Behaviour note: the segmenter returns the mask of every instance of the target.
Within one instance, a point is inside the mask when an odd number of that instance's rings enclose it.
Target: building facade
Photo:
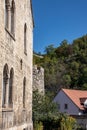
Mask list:
[[[33,22],[32,13],[31,0],[0,0],[0,130],[32,130],[32,81],[32,53],[33,33]]]

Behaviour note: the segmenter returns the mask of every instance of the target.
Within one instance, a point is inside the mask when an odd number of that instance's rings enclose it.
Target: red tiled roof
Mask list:
[[[82,98],[83,98],[87,99],[87,91],[77,90],[66,89],[62,89],[63,92],[72,100],[74,104],[77,104],[75,105],[79,107],[79,109],[83,109],[85,108],[81,105],[80,100]]]

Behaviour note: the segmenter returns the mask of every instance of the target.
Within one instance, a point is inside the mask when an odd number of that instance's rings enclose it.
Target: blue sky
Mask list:
[[[82,36],[86,34],[87,34],[87,0],[32,0],[33,11],[34,23],[35,24],[33,36],[33,47],[34,51],[38,53],[39,52],[44,53],[45,47],[46,47],[51,44],[55,45],[54,46],[54,47],[58,47],[62,41],[66,39],[70,43],[72,43],[73,40]]]

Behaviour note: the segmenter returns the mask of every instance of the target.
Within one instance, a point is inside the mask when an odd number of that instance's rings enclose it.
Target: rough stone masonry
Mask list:
[[[45,94],[44,80],[44,68],[43,67],[39,67],[36,65],[34,65],[33,68],[33,90],[39,90],[37,91],[41,94]]]
[[[0,130],[31,130],[33,129],[32,124],[32,53],[33,33],[33,22],[32,13],[31,0],[0,0]]]

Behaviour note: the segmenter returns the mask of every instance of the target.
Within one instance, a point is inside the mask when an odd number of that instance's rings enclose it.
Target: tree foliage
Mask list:
[[[43,118],[46,118],[52,115],[54,115],[55,116],[58,112],[57,108],[57,104],[52,101],[52,95],[50,94],[49,96],[48,94],[42,95],[37,91],[39,90],[35,90],[33,93],[33,120],[37,121],[35,120],[40,121],[38,120],[43,120]]]
[[[85,35],[81,37],[74,40],[73,40],[72,44],[69,44],[67,40],[63,40],[60,45],[56,48],[55,49],[53,45],[49,45],[45,50],[46,54],[43,55],[43,59],[38,59],[38,60],[34,58],[35,64],[43,66],[45,71],[45,86],[46,90],[48,90],[55,93],[53,94],[57,94],[56,93],[61,86],[67,88],[83,89],[87,89],[87,55],[87,35]]]

